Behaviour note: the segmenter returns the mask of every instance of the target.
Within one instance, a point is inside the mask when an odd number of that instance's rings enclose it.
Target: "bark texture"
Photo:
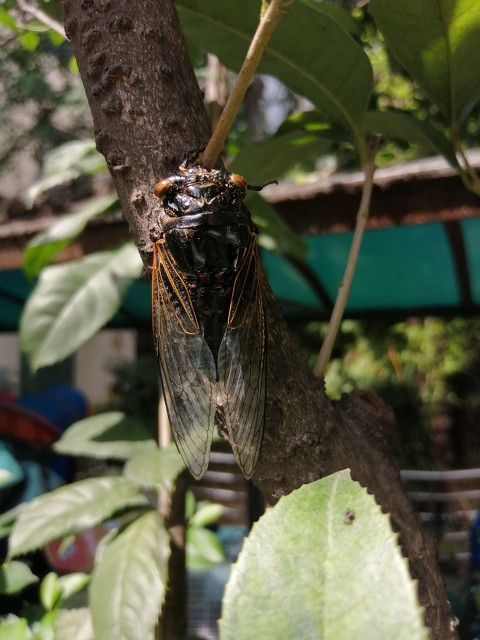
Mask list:
[[[157,225],[159,202],[152,192],[155,183],[176,169],[185,153],[204,146],[209,136],[208,121],[172,0],[63,0],[66,32],[72,43],[93,115],[98,149],[104,154],[121,201],[123,212],[148,272],[151,264],[152,235]],[[341,469],[350,468],[353,476],[373,494],[385,512],[389,512],[410,563],[412,575],[418,579],[420,599],[433,640],[450,640],[457,636],[451,627],[450,612],[434,549],[422,532],[418,518],[407,498],[398,471],[389,454],[385,432],[391,419],[389,409],[374,395],[356,392],[335,403],[326,397],[321,381],[313,377],[300,350],[291,335],[272,296],[268,293],[268,391],[267,420],[261,456],[253,479],[270,503],[301,485]],[[249,181],[255,182],[255,176],[246,176]]]

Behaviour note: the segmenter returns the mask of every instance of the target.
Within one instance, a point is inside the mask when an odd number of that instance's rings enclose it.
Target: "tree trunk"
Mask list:
[[[106,159],[119,196],[123,211],[148,273],[152,255],[152,234],[156,235],[159,202],[153,193],[154,183],[176,170],[185,153],[203,147],[209,138],[208,120],[172,0],[63,0],[66,32],[72,43],[93,116],[97,146]],[[443,640],[454,638],[443,582],[438,570],[434,545],[429,543],[423,533],[417,516],[407,498],[397,469],[390,456],[385,433],[391,419],[389,409],[373,394],[355,392],[338,402],[332,402],[325,395],[322,382],[314,377],[285,323],[273,296],[268,293],[268,393],[266,426],[261,455],[253,480],[270,503],[296,488],[340,469],[351,468],[352,476],[373,493],[383,509],[391,514],[393,526],[399,533],[404,553],[408,556],[412,575],[419,580],[419,594],[432,639]],[[247,176],[253,183],[256,176]]]

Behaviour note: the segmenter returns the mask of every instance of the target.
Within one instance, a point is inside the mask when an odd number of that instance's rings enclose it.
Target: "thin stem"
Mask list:
[[[261,58],[269,41],[287,6],[291,4],[291,0],[272,0],[267,9],[261,16],[259,24],[224,110],[202,156],[202,162],[205,167],[212,168],[215,164],[222,150],[229,131],[243,99],[257,68]]]
[[[343,278],[339,286],[337,296],[325,337],[314,368],[314,374],[318,377],[323,377],[332,352],[333,347],[340,325],[348,298],[359,254],[361,244],[369,213],[375,167],[376,147],[370,150],[365,167],[365,179],[359,208],[357,213],[355,229]]]
[[[61,35],[65,39],[67,39],[65,32],[62,25],[54,19],[37,7],[33,6],[29,4],[23,0],[17,0],[17,4],[20,10],[24,13],[30,15],[47,26],[47,27]]]
[[[473,168],[470,164],[460,142],[454,141],[454,146],[458,155],[460,156],[463,165],[462,168],[462,172],[460,175],[465,186],[469,190],[478,195],[480,195],[480,181],[479,177]]]

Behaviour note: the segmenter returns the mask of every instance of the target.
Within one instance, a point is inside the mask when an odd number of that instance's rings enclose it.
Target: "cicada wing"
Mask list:
[[[155,244],[152,284],[153,333],[157,351],[162,385],[168,414],[177,447],[186,465],[195,479],[200,479],[204,474],[208,466],[211,443],[213,433],[216,404],[216,369],[213,356],[202,335],[188,289],[181,275],[177,270],[162,239]]]
[[[231,446],[237,462],[247,479],[252,475],[259,456],[264,427],[266,388],[266,326],[263,294],[262,275],[254,233],[252,233],[249,250],[237,274],[233,289],[227,328],[219,350],[218,363],[219,382],[218,401],[222,406],[225,424]]]

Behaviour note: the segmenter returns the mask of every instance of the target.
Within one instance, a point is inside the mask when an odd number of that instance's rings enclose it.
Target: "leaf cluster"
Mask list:
[[[89,115],[85,96],[78,74],[74,70],[75,66],[70,46],[64,38],[37,20],[32,19],[19,10],[17,3],[8,0],[0,5],[0,75],[2,79],[2,90],[0,100],[0,126],[2,133],[0,148],[0,170],[11,170],[11,163],[17,154],[27,148],[41,161],[44,153],[68,140],[85,135],[91,128],[91,119]],[[43,3],[39,5],[48,5],[48,11],[58,13],[57,3]]]
[[[283,499],[255,525],[232,571],[224,597],[220,636],[223,640],[259,637],[266,639],[303,637],[307,627],[313,636],[334,640],[340,637],[381,640],[395,631],[396,637],[420,640],[427,638],[414,582],[409,577],[407,564],[400,551],[388,519],[365,489],[351,480],[347,470],[302,487]],[[41,601],[46,612],[41,621],[44,630],[69,624],[69,630],[61,638],[110,639],[113,628],[117,640],[153,639],[153,627],[163,602],[167,580],[167,565],[170,547],[168,533],[158,511],[149,507],[146,497],[138,493],[139,486],[171,488],[172,479],[182,466],[177,451],[147,449],[128,460],[124,477],[91,479],[58,490],[27,505],[17,516],[9,542],[9,560],[0,573],[0,582],[4,593],[11,593],[37,580],[25,565],[10,558],[41,545],[55,535],[73,533],[79,528],[116,514],[123,505],[123,519],[102,544],[92,578],[79,573],[60,578],[54,574],[47,575],[41,586]],[[188,542],[192,549],[192,567],[204,568],[223,559],[221,551],[212,545],[205,527],[220,515],[216,505],[205,505],[196,510],[190,496],[186,504],[190,523]],[[62,610],[62,603],[88,583],[90,609]],[[17,633],[20,640],[28,637],[26,620],[11,619],[0,623],[0,632]],[[138,515],[132,520],[130,509],[138,510]],[[210,552],[198,555],[198,550],[207,548]]]
[[[46,612],[41,624],[53,628],[68,616],[62,608],[64,601],[73,593],[88,585],[90,608],[80,616],[88,638],[92,625],[96,638],[110,639],[113,627],[117,639],[151,637],[164,600],[167,583],[167,567],[170,554],[170,537],[167,524],[158,505],[169,503],[177,475],[183,470],[183,463],[175,447],[158,450],[154,440],[142,423],[131,419],[118,412],[110,412],[86,419],[70,427],[55,445],[56,451],[61,454],[121,460],[124,464],[121,475],[84,479],[51,492],[0,516],[2,535],[9,535],[7,563],[0,570],[0,590],[6,594],[15,593],[38,580],[24,563],[12,559],[39,549],[53,540],[62,539],[66,549],[76,535],[103,522],[108,522],[110,531],[101,542],[91,577],[76,574],[59,579],[55,574],[49,574],[42,583],[40,591],[41,602]],[[192,495],[187,500],[187,563],[193,568],[206,568],[224,559],[223,550],[212,532],[205,528],[221,516],[221,506],[204,503],[196,504]],[[1,623],[0,627],[13,632],[13,628],[27,629],[22,618]],[[78,622],[71,633],[79,631]]]

